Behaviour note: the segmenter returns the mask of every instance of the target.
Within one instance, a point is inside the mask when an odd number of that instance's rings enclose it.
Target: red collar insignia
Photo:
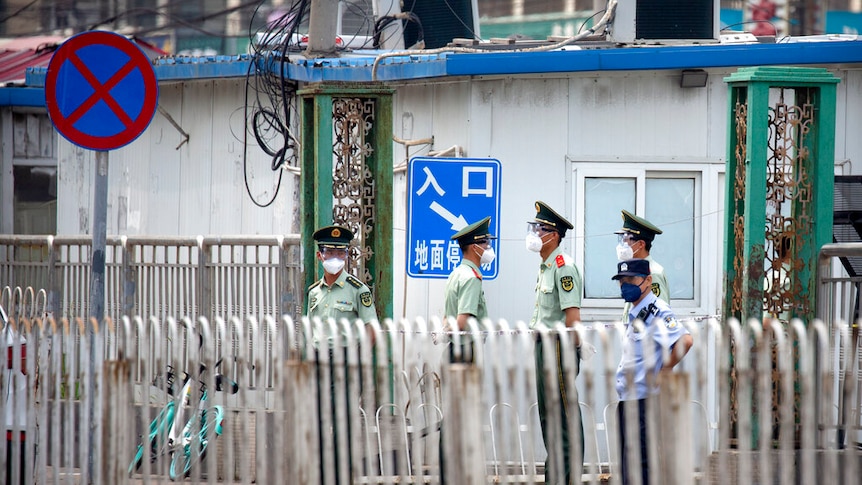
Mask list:
[[[482,280],[482,275],[475,269],[471,267],[471,269],[476,277],[481,280]]]
[[[565,264],[565,260],[563,255],[561,254],[559,254],[555,259],[555,260],[557,267],[563,267]]]

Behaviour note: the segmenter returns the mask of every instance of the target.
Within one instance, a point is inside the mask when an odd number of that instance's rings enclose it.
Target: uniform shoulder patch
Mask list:
[[[569,292],[573,291],[574,286],[573,281],[573,277],[571,276],[564,276],[560,278],[560,281],[561,287],[564,291]]]
[[[347,278],[347,282],[352,286],[356,288],[360,288],[363,284],[359,279],[352,275],[348,275]]]
[[[665,320],[665,325],[667,329],[671,329],[671,330],[676,328],[678,324],[676,320],[673,316],[668,315],[664,320]]]
[[[317,281],[309,286],[307,290],[309,291],[315,288],[321,284],[323,280],[317,280]]]
[[[558,268],[562,267],[566,264],[565,257],[561,254],[560,254],[555,258],[555,262]]]
[[[369,307],[373,304],[373,299],[370,291],[367,291],[360,294],[360,301],[364,307]]]
[[[651,290],[653,294],[660,297],[661,295],[661,288],[659,284],[655,282],[651,284]]]

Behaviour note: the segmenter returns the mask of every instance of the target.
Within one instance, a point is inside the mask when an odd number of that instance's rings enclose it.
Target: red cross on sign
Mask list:
[[[119,34],[103,31],[92,31],[76,35],[62,44],[50,61],[45,83],[46,103],[50,117],[56,129],[69,141],[84,148],[104,151],[122,147],[136,139],[147,127],[153,118],[158,102],[158,84],[150,60],[135,44]]]

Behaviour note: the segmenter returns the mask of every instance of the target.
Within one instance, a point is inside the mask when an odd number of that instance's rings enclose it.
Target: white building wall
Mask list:
[[[583,210],[578,185],[587,174],[618,170],[622,174],[640,170],[697,175],[695,264],[700,268],[693,299],[671,302],[681,315],[715,315],[721,307],[724,198],[728,88],[722,79],[735,69],[710,69],[706,88],[679,88],[679,71],[603,72],[514,77],[451,78],[394,84],[393,136],[403,140],[433,139],[433,145],[408,146],[393,142],[394,163],[456,146],[464,156],[498,158],[502,163],[500,277],[484,284],[490,317],[517,321],[531,318],[539,256],[524,250],[525,222],[534,216],[534,200],[543,200],[569,218],[577,227],[567,235],[564,246],[583,267]],[[246,192],[243,174],[243,128],[244,79],[191,81],[161,85],[160,104],[190,136],[189,142],[179,146],[183,136],[159,113],[147,131],[131,145],[110,153],[108,234],[282,234],[296,232],[297,209],[296,176],[285,172],[275,203],[266,208],[257,207]],[[404,170],[394,174],[394,317],[442,317],[445,280],[407,278],[405,273],[406,183]],[[58,234],[90,233],[94,154],[61,140],[59,152]],[[835,70],[840,78],[836,138],[836,173],[862,174],[862,115],[862,71]],[[247,173],[252,195],[260,202],[269,201],[275,190],[278,175],[270,170],[270,160],[249,138]],[[585,320],[609,320],[619,316],[620,300],[586,301],[581,314]]]
[[[848,175],[862,174],[862,136],[858,136],[862,131],[862,70],[837,70],[833,73],[842,80],[837,86],[838,100],[836,114],[836,138],[835,155],[836,161],[840,163],[841,174]]]
[[[608,72],[522,77],[483,77],[399,86],[394,104],[395,136],[404,139],[434,138],[433,146],[410,149],[411,157],[459,144],[467,156],[498,158],[502,163],[500,267],[498,279],[484,282],[490,317],[517,321],[531,318],[539,256],[524,250],[525,222],[534,216],[533,201],[541,199],[560,211],[577,227],[567,235],[564,245],[582,267],[584,263],[583,231],[577,233],[584,213],[579,213],[578,174],[619,169],[622,174],[635,166],[661,173],[696,173],[697,180],[695,265],[699,268],[694,284],[694,299],[671,302],[681,316],[716,315],[722,307],[726,143],[727,139],[728,85],[722,80],[736,69],[710,69],[708,84],[703,88],[679,88],[679,71]],[[396,208],[395,317],[442,317],[445,280],[405,278],[405,176],[396,175]],[[836,173],[862,173],[862,165],[843,162],[862,157],[862,137],[847,134],[860,132],[862,120],[862,71],[835,71],[839,77],[836,157]],[[581,314],[585,320],[610,320],[619,317],[620,300],[586,301]],[[396,164],[405,158],[405,147],[394,144]],[[662,243],[660,235],[655,242],[656,247]],[[609,279],[615,268],[608,267]]]
[[[243,162],[244,98],[245,80],[227,79],[161,84],[159,104],[190,137],[184,144],[184,136],[158,111],[147,130],[129,145],[109,152],[107,234],[131,235],[285,234],[299,231],[293,224],[295,175],[284,173],[279,192],[272,205],[262,208],[256,206],[247,194],[243,173],[247,171],[250,191],[258,202],[264,203],[272,199],[278,183],[278,172],[270,171],[271,160],[255,144],[250,134],[245,169]],[[58,153],[58,234],[89,234],[92,230],[92,214],[95,152],[82,149],[62,139]]]

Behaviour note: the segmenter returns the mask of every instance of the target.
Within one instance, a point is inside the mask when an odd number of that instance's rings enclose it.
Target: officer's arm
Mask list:
[[[663,371],[670,370],[679,363],[693,345],[693,338],[689,333],[679,338],[671,348],[669,358],[667,362],[663,364],[662,369]]]
[[[478,312],[480,305],[480,301],[482,294],[481,279],[471,277],[461,285],[457,295],[457,311],[459,311],[456,318],[456,322],[459,330],[463,331],[468,329],[468,323],[470,318],[476,318],[474,311]]]
[[[456,320],[458,327],[458,329],[462,331],[468,328],[468,322],[470,318],[475,318],[473,314],[462,313],[458,315]]]
[[[580,321],[580,308],[576,307],[569,307],[564,310],[565,314],[565,324],[567,328],[574,327],[575,323]],[[575,343],[576,347],[580,345],[579,338],[576,332],[574,334]]]

